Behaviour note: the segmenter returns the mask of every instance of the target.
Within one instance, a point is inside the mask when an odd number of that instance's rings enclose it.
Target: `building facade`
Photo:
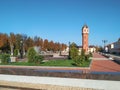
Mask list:
[[[96,47],[94,45],[90,45],[87,52],[89,53],[93,53],[96,52]],[[80,54],[83,48],[82,47],[82,46],[78,46],[77,49],[78,47],[79,52]]]
[[[118,41],[115,42],[107,45],[105,48],[106,52],[112,53],[115,54],[120,54],[120,39],[119,37]]]

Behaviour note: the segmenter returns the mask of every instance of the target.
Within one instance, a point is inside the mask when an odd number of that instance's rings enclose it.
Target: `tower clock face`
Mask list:
[[[88,29],[84,29],[83,32],[84,33],[89,33]]]

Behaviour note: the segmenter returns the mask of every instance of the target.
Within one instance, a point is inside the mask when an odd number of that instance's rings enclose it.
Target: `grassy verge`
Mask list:
[[[51,61],[43,62],[40,64],[31,63],[25,62],[18,62],[10,63],[6,64],[6,65],[14,65],[27,66],[56,66],[69,67],[77,67],[74,65],[74,61],[72,60],[49,60]],[[91,61],[87,61],[89,62],[84,62],[83,66],[82,64],[81,67],[89,67],[89,65]],[[5,64],[1,64],[0,65],[5,65]]]

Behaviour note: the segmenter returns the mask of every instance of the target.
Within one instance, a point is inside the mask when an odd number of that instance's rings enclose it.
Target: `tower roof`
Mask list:
[[[84,28],[88,28],[87,24],[86,24],[81,28],[83,29]]]

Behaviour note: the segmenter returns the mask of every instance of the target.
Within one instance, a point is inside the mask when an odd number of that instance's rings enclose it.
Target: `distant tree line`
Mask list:
[[[21,46],[20,46],[22,41],[23,45],[23,47],[25,52],[27,52],[30,47],[36,46],[40,46],[41,50],[44,51],[52,51],[54,52],[66,49],[67,47],[67,45],[62,43],[51,41],[47,40],[49,39],[44,39],[44,40],[41,38],[37,36],[33,37],[33,38],[29,36],[28,36],[25,34],[16,34],[12,33],[8,34],[4,33],[0,33],[0,48],[1,52],[9,53],[11,50],[12,47],[14,51],[16,49],[20,50]]]

